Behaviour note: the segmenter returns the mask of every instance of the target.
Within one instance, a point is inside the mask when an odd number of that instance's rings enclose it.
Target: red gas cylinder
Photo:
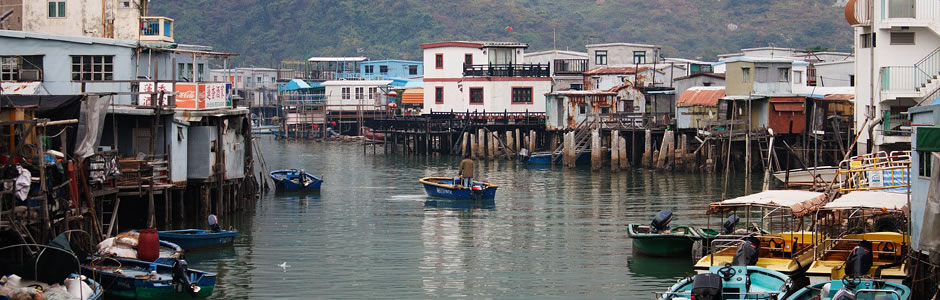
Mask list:
[[[159,258],[159,239],[157,231],[154,229],[144,229],[140,231],[138,241],[138,259],[144,261],[152,262]]]

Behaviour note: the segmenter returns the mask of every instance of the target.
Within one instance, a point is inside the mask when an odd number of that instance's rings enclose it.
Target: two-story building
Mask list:
[[[589,64],[588,69],[591,70],[601,67],[632,66],[659,63],[663,62],[661,55],[662,50],[660,46],[656,45],[629,43],[605,43],[601,44],[591,44],[585,46],[589,56]]]
[[[808,63],[787,58],[755,57],[738,56],[725,60],[725,96],[719,104],[719,120],[743,120],[743,124],[737,124],[735,128],[754,130],[766,128],[772,128],[774,132],[779,134],[802,133],[805,128],[806,121],[805,108],[805,96],[801,96],[794,91],[795,87],[802,88],[802,83],[794,83],[792,76],[794,66],[805,68]]]
[[[854,28],[855,56],[856,129],[860,132],[859,145],[860,154],[872,151],[906,150],[910,148],[910,122],[905,114],[912,107],[931,102],[940,90],[940,81],[936,80],[940,72],[940,28],[936,25],[940,19],[940,3],[932,1],[902,0],[883,1],[869,0],[850,0],[845,7],[845,15],[848,22]]]
[[[588,70],[588,54],[584,52],[569,51],[561,50],[545,50],[547,51],[530,52],[525,54],[524,62],[528,64],[549,64],[553,84],[552,91],[567,90],[584,90],[582,74]]]
[[[424,69],[424,113],[449,111],[460,112],[470,111],[489,112],[545,112],[545,94],[551,91],[550,64],[524,64],[524,52],[528,45],[524,43],[512,42],[491,42],[453,41],[423,44]]]
[[[145,35],[161,41],[172,41],[173,19],[147,16],[149,1],[133,0],[58,0],[43,1],[25,0],[3,0],[2,4],[3,10],[0,15],[6,16],[0,22],[0,29],[75,36],[110,38],[125,40],[137,40],[140,35]]]

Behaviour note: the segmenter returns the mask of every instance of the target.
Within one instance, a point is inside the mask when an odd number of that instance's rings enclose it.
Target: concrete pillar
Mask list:
[[[564,135],[563,158],[564,166],[570,168],[574,167],[573,151],[574,151],[574,132],[566,132]]]
[[[672,131],[665,131],[659,152],[658,159],[656,166],[657,169],[661,169],[665,168],[667,164],[672,164],[674,160],[674,136]]]
[[[629,168],[630,167],[630,163],[628,159],[627,145],[626,141],[624,137],[619,137],[619,158],[620,168],[621,170],[625,170]]]
[[[652,151],[652,134],[650,129],[645,129],[645,138],[644,140],[645,146],[643,154],[641,158],[641,166],[644,168],[651,168],[652,159],[654,158],[650,157],[653,155]]]
[[[591,162],[592,170],[596,171],[600,169],[602,164],[601,147],[601,140],[600,133],[599,129],[596,128],[591,131]]]
[[[714,144],[709,144],[707,147],[708,151],[707,154],[707,158],[705,162],[705,169],[707,173],[714,173],[715,171],[716,166],[715,161],[715,157],[716,153],[715,152],[716,148]]]
[[[620,130],[615,130],[610,132],[610,170],[615,171],[620,170]]]

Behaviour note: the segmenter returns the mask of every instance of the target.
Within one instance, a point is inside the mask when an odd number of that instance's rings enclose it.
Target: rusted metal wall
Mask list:
[[[770,101],[769,121],[771,130],[772,128],[776,134],[785,134],[802,133],[806,128],[805,97],[772,97]]]

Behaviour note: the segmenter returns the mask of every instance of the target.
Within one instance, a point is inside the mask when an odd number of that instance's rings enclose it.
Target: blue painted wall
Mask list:
[[[940,124],[940,105],[927,105],[929,106],[915,107],[911,108],[909,112],[913,127],[912,132],[912,158],[911,201],[912,245],[914,249],[919,249],[919,244],[920,232],[923,224],[928,192],[930,181],[930,177],[921,177],[918,173],[921,163],[916,143],[917,138],[916,134],[918,125],[923,126],[930,126]]]
[[[419,61],[395,60],[376,60],[374,61],[365,61],[361,63],[359,73],[360,77],[370,80],[383,80],[391,78],[402,78],[423,77],[423,62]],[[417,66],[416,74],[409,74],[409,66]],[[372,66],[373,73],[366,73],[367,66]],[[388,72],[380,72],[382,66],[388,66]]]

